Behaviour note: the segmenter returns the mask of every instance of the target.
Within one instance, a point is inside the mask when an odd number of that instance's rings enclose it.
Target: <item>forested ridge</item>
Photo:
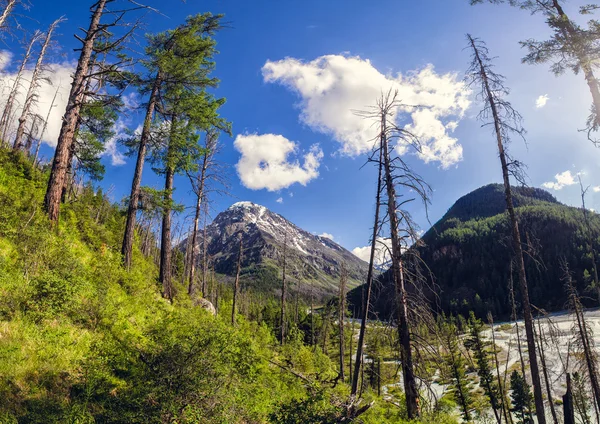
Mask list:
[[[489,311],[498,319],[510,320],[512,307],[508,281],[516,278],[514,267],[511,275],[508,229],[508,217],[505,212],[503,187],[498,184],[490,184],[475,190],[458,199],[445,215],[422,236],[422,244],[414,248],[428,268],[425,273],[430,283],[436,290],[429,295],[432,306],[441,313],[467,315],[471,310],[484,319]],[[587,245],[587,230],[582,209],[561,204],[549,193],[542,189],[526,187],[514,187],[515,206],[526,245],[527,256],[525,261],[530,285],[532,305],[549,312],[562,311],[567,307],[568,295],[564,289],[563,274],[558,258],[563,257],[567,260],[580,292],[585,294],[584,301],[590,308],[598,305],[598,293],[593,280],[593,260]],[[393,316],[392,286],[389,274],[381,274],[374,298],[372,314],[385,320]],[[600,234],[600,217],[595,213],[589,212],[589,224],[594,234]],[[362,288],[358,287],[349,293],[359,309]],[[595,238],[594,247],[599,242]]]

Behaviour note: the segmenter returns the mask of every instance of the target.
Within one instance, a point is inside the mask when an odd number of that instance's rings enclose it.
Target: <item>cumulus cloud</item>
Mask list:
[[[280,197],[276,200],[276,202],[281,204],[283,203],[283,199],[284,198]]]
[[[374,259],[375,266],[379,267],[385,265],[390,261],[391,257],[389,252],[391,248],[391,239],[378,237],[377,239],[376,248]],[[366,262],[370,261],[371,246],[357,247],[352,250],[352,253],[359,258]]]
[[[591,189],[595,192],[600,192],[600,186],[595,186]]]
[[[300,95],[300,119],[312,129],[332,136],[340,145],[340,151],[347,156],[356,156],[371,150],[376,131],[372,121],[359,116],[354,112],[368,110],[383,93],[391,89],[398,91],[398,98],[404,105],[397,112],[398,119],[410,116],[410,122],[402,124],[418,136],[423,144],[423,151],[419,155],[424,162],[436,161],[446,168],[462,160],[462,148],[457,139],[451,136],[470,104],[470,90],[455,73],[437,74],[432,65],[406,74],[384,75],[367,60],[356,57],[337,55],[326,55],[309,62],[305,62],[292,58],[266,62],[262,69],[265,82],[280,83]],[[417,105],[422,107],[414,108],[409,105]]]
[[[536,100],[535,105],[537,109],[542,108],[546,105],[549,98],[547,94],[543,94],[545,95],[540,95]]]
[[[66,109],[74,65],[70,63],[63,63],[49,64],[44,76],[48,81],[42,80],[37,91],[38,97],[37,103],[32,106],[31,113],[36,114],[45,119],[48,115],[52,100],[58,89],[54,106],[50,112],[48,124],[42,141],[52,147],[56,146],[62,123],[62,117]],[[16,71],[6,69],[20,58],[15,58],[10,51],[0,51],[0,106],[2,110],[16,79]],[[24,72],[16,99],[17,107],[13,116],[18,117],[21,112],[32,75],[31,67]],[[9,137],[13,137],[16,131],[17,123],[15,117],[9,130]]]
[[[334,240],[334,236],[332,234],[324,232],[325,233],[320,234],[319,237],[325,238],[329,239],[333,241]]]
[[[118,149],[118,139],[124,138],[128,136],[127,131],[128,126],[124,120],[118,119],[113,129],[115,135],[108,140],[104,145],[105,149],[103,155],[110,158],[112,166],[120,166],[126,163],[124,155]]]
[[[561,173],[555,174],[555,181],[546,182],[542,184],[542,187],[554,190],[560,190],[564,187],[576,184],[575,176],[571,174],[572,173],[568,170]]]
[[[302,156],[303,164],[289,156],[298,156],[298,145],[281,135],[271,134],[248,134],[237,136],[234,142],[234,147],[241,153],[241,157],[236,166],[237,171],[242,183],[246,187],[254,190],[263,189],[270,191],[276,191],[290,186],[295,183],[305,185],[319,175],[318,169],[324,153],[317,145],[313,145],[308,152]]]

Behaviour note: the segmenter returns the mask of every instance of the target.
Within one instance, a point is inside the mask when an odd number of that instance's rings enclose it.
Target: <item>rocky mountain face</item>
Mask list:
[[[239,247],[239,235],[242,235],[243,256],[242,265],[242,279],[245,284],[256,284],[255,288],[269,290],[280,286],[281,270],[283,259],[284,244],[287,244],[286,253],[286,272],[289,280],[296,290],[308,294],[312,288],[316,295],[336,293],[343,263],[348,272],[349,287],[354,287],[362,283],[366,274],[367,264],[330,239],[311,234],[290,222],[282,216],[271,211],[263,206],[248,202],[237,202],[225,211],[220,213],[206,229],[206,243],[208,256],[217,273],[235,276]],[[199,233],[198,251],[202,253],[203,241],[201,232]]]
[[[458,199],[443,217],[422,237],[423,245],[416,249],[421,259],[427,266],[425,288],[435,287],[435,293],[429,293],[431,304],[436,310],[467,315],[472,310],[483,318],[489,310],[499,319],[509,318],[511,309],[509,288],[512,252],[509,222],[506,214],[503,186],[490,183]],[[580,292],[585,295],[588,306],[597,306],[598,291],[592,288],[593,263],[588,244],[590,239],[597,253],[600,242],[600,214],[588,212],[591,232],[585,227],[582,209],[561,204],[549,193],[540,189],[515,187],[514,201],[525,251],[525,261],[531,301],[536,307],[551,311],[564,310],[567,298],[563,286],[561,261],[566,261]],[[386,320],[394,314],[394,290],[390,272],[380,275],[372,296],[373,312]],[[361,286],[350,293],[351,303],[360,311],[362,291]],[[520,298],[515,269],[511,275],[515,286],[517,304]]]

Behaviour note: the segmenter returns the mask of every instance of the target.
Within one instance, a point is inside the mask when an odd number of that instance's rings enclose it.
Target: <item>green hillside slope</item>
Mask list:
[[[285,349],[279,349],[271,328],[240,318],[234,329],[228,321],[231,304],[223,294],[220,316],[215,317],[193,305],[182,289],[172,304],[162,298],[156,281],[157,269],[152,261],[142,256],[138,246],[130,273],[121,268],[119,249],[124,222],[121,209],[111,204],[99,191],[84,188],[75,200],[63,206],[59,231],[51,229],[42,208],[46,177],[33,169],[28,161],[0,149],[0,423],[130,423],[267,422],[295,405],[307,413],[317,411],[330,412],[335,409],[318,384],[309,391],[302,380],[290,373],[287,368],[313,379],[316,374],[328,379],[337,375],[328,357],[292,340]],[[286,363],[285,369],[272,363]]]

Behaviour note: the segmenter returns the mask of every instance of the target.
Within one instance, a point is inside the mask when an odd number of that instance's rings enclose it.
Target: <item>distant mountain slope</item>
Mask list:
[[[438,286],[438,296],[431,296],[432,304],[447,312],[465,313],[471,310],[484,317],[489,310],[497,317],[508,317],[510,313],[508,283],[510,274],[511,242],[507,216],[505,210],[504,188],[498,184],[489,184],[459,198],[443,217],[422,238],[424,245],[417,250],[434,277],[427,279]],[[587,251],[582,209],[560,204],[548,191],[532,188],[514,188],[515,202],[524,244],[531,246],[525,259],[531,300],[535,306],[551,311],[563,309],[566,301],[562,281],[561,258],[566,258],[581,291],[590,283],[589,275],[592,269],[591,257]],[[382,275],[374,296],[375,311],[386,318],[393,312],[393,291],[388,272]],[[600,232],[600,215],[590,212],[590,220],[596,249]],[[362,288],[357,288],[351,294],[351,300],[359,306]],[[595,305],[595,292],[588,291],[589,305]]]
[[[287,234],[287,275],[291,282],[297,284],[296,288],[305,293],[310,292],[312,283],[317,294],[333,293],[337,291],[342,263],[346,266],[349,273],[349,287],[354,287],[363,282],[367,264],[330,239],[314,235],[300,228],[279,215],[262,206],[249,202],[238,202],[225,211],[220,213],[207,228],[207,252],[214,264],[216,272],[232,276],[235,274],[239,245],[238,233],[243,232],[243,276],[245,280],[252,280],[261,285],[259,289],[279,288],[284,240]],[[198,244],[201,252],[202,242],[201,236]]]

